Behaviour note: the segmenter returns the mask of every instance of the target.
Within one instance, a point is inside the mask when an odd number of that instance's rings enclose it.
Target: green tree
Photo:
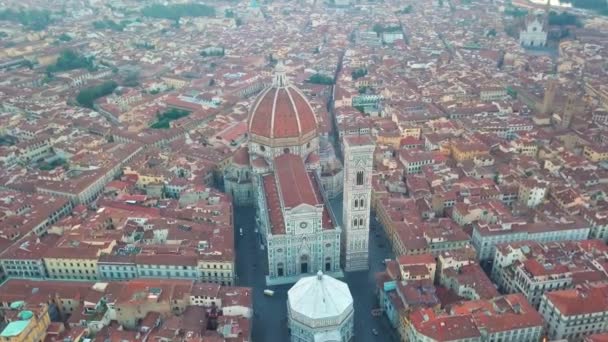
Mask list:
[[[18,11],[11,9],[0,10],[0,20],[15,22],[19,23],[29,29],[37,31],[43,30],[52,22],[51,17],[50,11],[46,10],[37,10],[39,9],[25,10],[21,9]]]
[[[561,26],[569,26],[573,25],[580,26],[581,24],[577,16],[566,12],[558,13],[551,11],[548,17],[548,22],[550,25]]]
[[[187,116],[191,113],[183,110],[175,109],[170,109],[161,114],[157,112],[157,121],[150,126],[150,128],[157,129],[165,129],[170,128],[170,122]]]
[[[313,74],[307,81],[308,83],[326,85],[333,85],[334,81],[332,77],[327,76],[320,74]]]
[[[47,67],[47,72],[56,72],[65,71],[83,68],[92,69],[93,67],[93,58],[88,58],[70,49],[66,49],[61,52],[56,63]]]
[[[351,73],[351,77],[355,80],[359,78],[363,77],[367,75],[367,69],[363,68],[360,68],[356,69]]]
[[[68,42],[72,40],[72,37],[65,33],[63,33],[57,38],[61,41]]]
[[[123,31],[125,26],[127,26],[122,23],[116,23],[115,21],[111,20],[103,20],[99,21],[94,21],[92,24],[95,29],[102,30],[107,30],[105,29],[116,31]]]
[[[113,81],[108,81],[96,86],[90,87],[84,89],[79,92],[76,98],[77,101],[81,106],[89,108],[93,108],[94,101],[99,98],[110,94],[117,88],[118,84]]]
[[[139,72],[135,71],[128,73],[124,80],[123,85],[127,87],[135,87],[139,85]]]

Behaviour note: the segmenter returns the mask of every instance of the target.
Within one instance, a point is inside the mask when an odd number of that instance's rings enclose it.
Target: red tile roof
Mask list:
[[[266,196],[268,214],[270,222],[270,232],[275,235],[285,234],[285,228],[283,214],[281,209],[279,196],[278,191],[275,180],[272,174],[263,176],[263,180],[264,192]]]
[[[298,138],[315,131],[317,128],[317,119],[310,105],[301,92],[296,88],[292,86],[285,87],[273,87],[268,89],[262,93],[253,107],[249,121],[249,129],[251,133],[268,138]]]
[[[321,203],[320,198],[317,198],[312,181],[307,173],[305,166],[301,158],[296,155],[287,153],[275,158],[275,172],[277,183],[285,209],[286,208],[293,208],[301,204],[317,205]]]
[[[608,311],[608,285],[605,285],[597,287],[582,287],[578,289],[571,289],[558,291],[548,292],[544,294],[548,300],[552,302],[556,309],[564,316],[573,316]]]

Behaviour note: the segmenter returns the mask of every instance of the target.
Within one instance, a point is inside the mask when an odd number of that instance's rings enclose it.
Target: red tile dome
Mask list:
[[[298,139],[293,141],[298,143],[303,139],[315,135],[317,127],[317,122],[315,114],[306,98],[298,88],[287,83],[282,65],[279,65],[275,74],[275,78],[273,86],[263,91],[254,104],[249,117],[249,132],[254,140],[256,136],[272,140],[279,139]]]

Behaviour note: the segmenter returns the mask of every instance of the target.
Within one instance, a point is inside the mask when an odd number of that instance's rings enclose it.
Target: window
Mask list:
[[[358,221],[356,218],[353,220],[353,226],[355,226],[356,228]]]
[[[363,171],[358,171],[356,175],[356,185],[363,185],[363,175],[364,175]]]
[[[359,226],[363,226],[363,219],[361,219],[363,218],[359,219]]]

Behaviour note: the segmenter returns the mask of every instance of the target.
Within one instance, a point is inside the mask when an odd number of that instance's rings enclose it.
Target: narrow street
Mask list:
[[[274,296],[264,296],[266,267],[266,259],[265,252],[259,248],[259,238],[255,230],[255,210],[251,208],[235,208],[235,217],[237,285],[252,287],[254,312],[252,338],[254,342],[285,342],[289,340],[287,325],[287,292],[292,285],[273,286]],[[355,313],[355,341],[365,342],[370,341],[380,341],[384,342],[397,341],[395,332],[390,326],[386,317],[372,317],[371,310],[377,307],[374,274],[384,269],[382,262],[385,258],[391,257],[390,247],[376,221],[372,219],[372,228],[370,232],[370,272],[347,273],[344,279],[348,284],[354,299]],[[341,215],[341,198],[331,202],[333,207]],[[378,335],[373,334],[372,329],[377,329]],[[243,228],[243,235],[240,234],[240,228]]]

